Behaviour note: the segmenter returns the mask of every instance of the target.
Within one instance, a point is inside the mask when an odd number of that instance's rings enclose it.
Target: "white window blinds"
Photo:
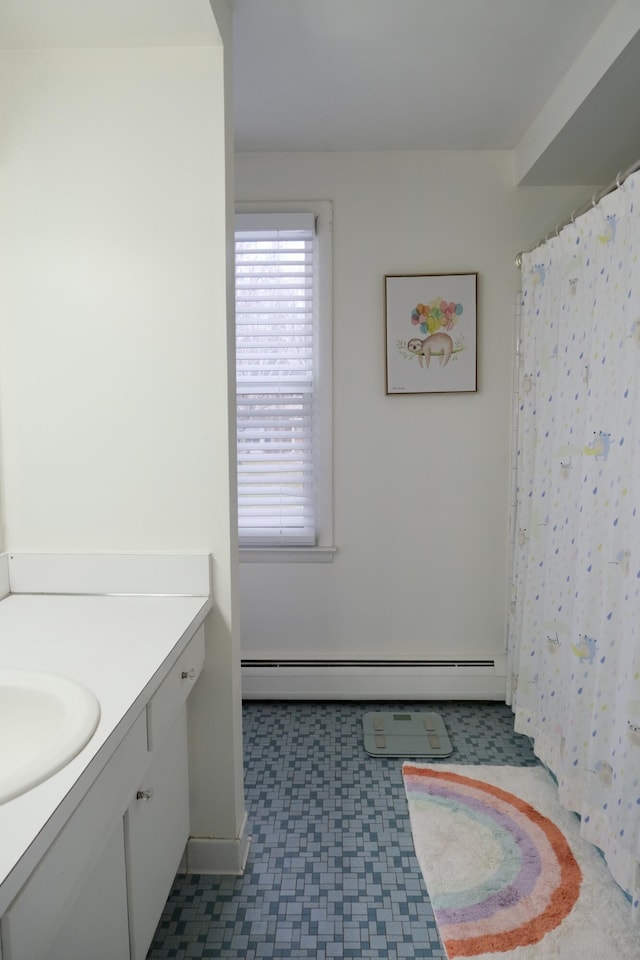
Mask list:
[[[315,310],[314,277],[315,221],[313,214],[282,213],[278,214],[237,214],[235,238],[236,274],[236,336],[239,542],[243,546],[310,545],[316,542],[313,439]]]

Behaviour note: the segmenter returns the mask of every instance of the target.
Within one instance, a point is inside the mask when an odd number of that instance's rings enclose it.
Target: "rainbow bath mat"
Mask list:
[[[405,762],[403,772],[415,849],[448,960],[459,957],[511,960],[635,960],[640,956],[640,932],[632,925],[630,904],[612,879],[599,852],[579,835],[579,819],[559,805],[555,783],[544,768],[497,767],[446,764],[433,767]]]

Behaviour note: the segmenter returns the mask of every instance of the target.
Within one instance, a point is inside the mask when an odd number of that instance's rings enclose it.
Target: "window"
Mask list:
[[[236,269],[236,338],[239,544],[245,548],[300,548],[300,552],[331,545],[330,346],[331,342],[330,289],[331,205],[325,202],[302,206],[279,205],[277,209],[243,210],[236,215],[235,243]]]

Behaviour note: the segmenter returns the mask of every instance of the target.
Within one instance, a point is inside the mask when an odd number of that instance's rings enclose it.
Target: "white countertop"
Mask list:
[[[101,715],[96,732],[81,752],[62,770],[21,796],[0,806],[0,916],[8,905],[106,763],[142,709],[161,678],[189,641],[211,608],[211,598],[202,596],[86,596],[13,594],[0,601],[0,663],[3,668],[48,671],[72,677],[88,686],[100,701]]]

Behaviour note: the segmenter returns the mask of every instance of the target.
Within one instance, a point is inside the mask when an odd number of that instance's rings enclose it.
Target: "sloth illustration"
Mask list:
[[[439,356],[439,361],[441,366],[445,366],[449,361],[453,352],[453,340],[449,335],[441,332],[437,332],[429,336],[423,340],[419,338],[414,338],[408,341],[407,348],[411,353],[418,356],[421,367],[425,365],[428,369],[432,355]]]

